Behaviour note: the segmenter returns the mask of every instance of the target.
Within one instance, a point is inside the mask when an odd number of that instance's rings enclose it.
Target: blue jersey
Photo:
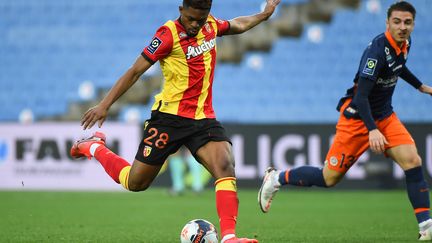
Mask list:
[[[402,48],[396,45],[389,32],[378,35],[379,36],[375,37],[365,50],[362,55],[358,70],[354,79],[354,86],[348,90],[344,98],[353,97],[356,92],[358,82],[372,82],[373,87],[369,94],[368,99],[373,119],[382,119],[391,115],[393,111],[392,102],[392,96],[399,76],[407,70],[405,65],[410,47],[411,39],[407,40]],[[350,105],[352,113],[352,117],[358,117],[356,110],[357,106],[354,100]]]

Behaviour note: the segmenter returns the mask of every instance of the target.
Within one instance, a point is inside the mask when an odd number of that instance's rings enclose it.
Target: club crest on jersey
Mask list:
[[[152,147],[148,146],[145,146],[143,151],[143,155],[144,157],[148,157],[150,154],[152,150]]]
[[[363,70],[363,73],[369,75],[373,75],[377,64],[377,60],[372,58],[368,58],[366,62],[365,66]]]
[[[209,24],[207,22],[205,25],[205,28],[207,32],[211,32],[211,29]]]
[[[150,44],[147,48],[147,50],[150,52],[148,53],[154,54],[159,47],[160,47],[163,42],[158,37],[154,37]]]
[[[204,40],[202,44],[198,46],[188,46],[188,51],[186,55],[187,60],[188,59],[199,56],[205,52],[207,52],[214,48],[216,44],[216,40],[215,38],[208,41]]]
[[[188,36],[187,35],[185,32],[180,32],[179,34],[179,38],[182,39]]]

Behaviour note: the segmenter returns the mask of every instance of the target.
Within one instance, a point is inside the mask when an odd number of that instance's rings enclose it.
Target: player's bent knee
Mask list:
[[[221,177],[230,176],[234,176],[234,162],[230,161],[231,160],[228,160],[221,162],[218,169],[219,173],[216,174],[220,174]]]
[[[330,179],[325,179],[326,188],[327,187],[333,187],[338,184],[340,180],[337,180],[332,178]]]
[[[119,178],[120,183],[125,189],[133,192],[137,192],[146,190],[150,185],[150,183],[145,182],[141,183],[137,183],[130,180],[129,173],[130,175],[131,166],[128,166],[124,168],[120,171]]]
[[[344,175],[345,174],[333,173],[329,173],[331,174],[325,173],[324,174],[324,180],[327,187],[333,187],[339,183],[342,179]]]
[[[137,192],[144,191],[149,188],[150,185],[141,185],[133,184],[129,184],[128,190],[133,192]]]
[[[407,157],[407,162],[406,162],[408,167],[411,168],[413,168],[418,167],[422,165],[422,161],[421,157],[417,154],[413,155],[408,158]]]
[[[327,187],[332,187],[336,185],[341,181],[345,174],[345,173],[333,170],[326,166],[326,167],[323,168],[323,175],[326,186]]]

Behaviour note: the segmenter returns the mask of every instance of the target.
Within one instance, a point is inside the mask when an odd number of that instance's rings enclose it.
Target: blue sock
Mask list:
[[[279,173],[279,182],[283,185],[288,184],[298,186],[308,187],[313,186],[323,187],[327,187],[324,179],[323,174],[322,168],[315,167],[311,166],[302,166],[297,168],[283,172]],[[288,181],[285,179],[288,178]]]
[[[420,166],[405,171],[406,179],[407,191],[409,199],[414,209],[415,213],[418,223],[424,222],[430,218],[429,210],[430,206],[429,191],[428,186],[423,176],[422,167]]]

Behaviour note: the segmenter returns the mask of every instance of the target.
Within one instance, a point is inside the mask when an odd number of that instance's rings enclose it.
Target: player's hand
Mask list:
[[[98,105],[91,108],[87,111],[86,111],[81,120],[81,126],[83,126],[83,130],[92,128],[95,123],[98,122],[99,129],[105,121],[108,111],[107,109],[99,105]]]
[[[389,143],[388,142],[384,136],[378,129],[374,129],[369,132],[369,142],[371,150],[376,153],[381,153],[385,152],[385,145]]]
[[[267,0],[266,3],[266,5],[263,11],[264,14],[265,12],[267,16],[266,20],[267,19],[272,15],[275,10],[277,6],[280,2],[282,0]]]
[[[423,93],[427,94],[432,95],[432,87],[428,86],[429,85],[422,84],[422,86],[420,86],[419,90]]]

